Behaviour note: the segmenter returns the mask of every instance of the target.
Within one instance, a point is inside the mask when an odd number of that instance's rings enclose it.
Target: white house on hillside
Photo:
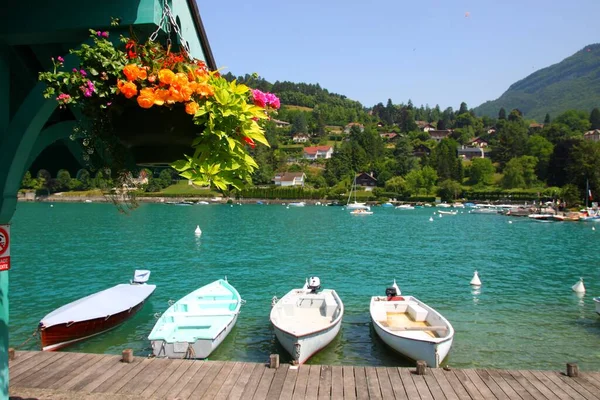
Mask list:
[[[280,173],[276,173],[273,179],[274,184],[277,186],[287,187],[288,186],[304,186],[305,178],[306,180],[306,175],[302,172],[284,172]]]
[[[330,159],[333,153],[333,148],[330,146],[314,146],[312,147],[305,147],[303,150],[303,157],[310,160],[323,159]]]
[[[298,133],[294,135],[292,139],[294,143],[305,143],[309,141],[310,139],[310,138],[307,134],[303,133]]]

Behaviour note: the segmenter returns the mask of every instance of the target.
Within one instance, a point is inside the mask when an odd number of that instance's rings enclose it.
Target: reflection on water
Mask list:
[[[481,288],[479,287],[475,288],[473,287],[472,286],[471,293],[473,297],[472,299],[474,304],[477,305],[479,302],[479,296],[481,293]]]

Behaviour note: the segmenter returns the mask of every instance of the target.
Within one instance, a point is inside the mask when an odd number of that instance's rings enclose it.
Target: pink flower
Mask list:
[[[57,59],[60,63],[63,63],[64,62],[64,58],[62,56],[58,56]]]
[[[82,69],[78,72],[82,73],[80,74],[85,77],[86,75],[87,77],[87,74],[85,70]]]
[[[98,37],[102,36],[102,32],[101,31],[98,31],[96,32],[97,36],[100,36]]]
[[[71,70],[75,73],[76,73],[79,71],[75,68],[74,68]]]
[[[271,93],[267,93],[265,94],[266,98],[266,101],[269,106],[275,109],[279,109],[280,107],[280,102],[279,98],[275,95]]]
[[[109,33],[105,31],[106,32],[102,32],[101,36],[105,38],[108,38],[109,37]]]
[[[265,93],[257,89],[253,89],[252,92],[253,100],[255,105],[261,107],[265,107],[267,101]]]

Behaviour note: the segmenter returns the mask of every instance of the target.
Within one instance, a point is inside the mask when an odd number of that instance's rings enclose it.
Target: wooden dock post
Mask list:
[[[127,363],[132,363],[134,358],[133,351],[132,349],[124,349],[122,353],[122,362]]]
[[[8,359],[10,360],[14,360],[16,355],[15,354],[15,349],[13,348],[9,348],[8,351]]]
[[[579,372],[577,363],[567,363],[567,376],[570,377],[577,377],[579,376]]]
[[[425,375],[427,365],[426,361],[422,360],[418,360],[416,364],[416,374],[419,375]]]
[[[269,368],[279,368],[280,361],[279,360],[279,354],[271,354],[270,357],[270,361]]]

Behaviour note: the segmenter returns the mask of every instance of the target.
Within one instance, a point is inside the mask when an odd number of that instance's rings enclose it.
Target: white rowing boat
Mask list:
[[[336,336],[340,330],[344,309],[342,301],[334,290],[326,289],[320,291],[320,279],[312,276],[301,289],[293,289],[275,303],[270,314],[270,319],[274,327],[275,334],[281,344],[292,356],[293,363],[302,364],[314,354],[329,344]]]
[[[394,280],[394,285],[386,290],[386,296],[372,296],[370,306],[370,313],[374,328],[379,337],[390,347],[405,356],[414,360],[424,360],[429,367],[438,367],[447,356],[452,346],[454,333],[452,325],[439,313],[424,303],[412,296],[400,296],[400,291]]]

